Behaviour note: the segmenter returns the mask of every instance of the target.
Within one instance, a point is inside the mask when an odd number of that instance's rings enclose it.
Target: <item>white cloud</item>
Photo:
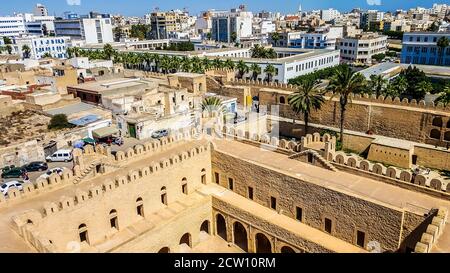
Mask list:
[[[381,1],[382,0],[366,0],[368,5],[374,6],[374,5],[378,6],[382,4]]]
[[[81,5],[81,0],[66,0],[67,4],[71,6],[77,5],[77,6]]]

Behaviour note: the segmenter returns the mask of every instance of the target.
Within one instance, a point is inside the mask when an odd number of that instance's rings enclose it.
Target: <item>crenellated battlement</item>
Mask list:
[[[406,98],[402,99],[398,97],[385,96],[381,95],[377,97],[375,94],[371,95],[367,94],[351,94],[350,97],[355,101],[359,101],[375,103],[379,103],[389,105],[399,105],[409,107],[428,109],[433,110],[437,110],[450,111],[450,105],[445,106],[441,103],[436,104],[433,102],[427,102],[423,100],[418,101],[414,99],[410,100]],[[235,83],[241,85],[248,85],[263,88],[268,88],[279,89],[285,91],[295,92],[299,86],[295,85],[282,83],[258,81],[243,79],[235,79],[230,82]],[[325,95],[327,99],[333,98],[333,93],[329,92]]]
[[[414,251],[416,253],[430,253],[432,248],[438,240],[443,233],[446,222],[447,224],[448,214],[448,210],[445,208],[440,208],[437,212],[436,216],[432,216],[431,223],[427,226],[425,231],[420,238],[420,242],[417,242]]]

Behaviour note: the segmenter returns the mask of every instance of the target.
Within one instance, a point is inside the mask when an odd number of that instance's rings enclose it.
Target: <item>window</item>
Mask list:
[[[88,238],[88,233],[87,226],[85,224],[81,224],[78,229],[79,230],[79,234],[80,242],[82,243],[84,242],[89,243]]]
[[[254,189],[252,187],[248,187],[248,197],[250,200],[254,200]]]
[[[111,210],[111,211],[109,215],[110,219],[110,224],[112,229],[113,228],[118,229],[118,224],[117,211],[115,210]]]
[[[161,202],[165,205],[167,205],[168,204],[167,199],[167,192],[166,187],[163,187],[161,190]]]
[[[271,208],[275,210],[277,209],[277,201],[275,197],[271,197]]]
[[[188,195],[188,191],[187,184],[183,184],[182,186],[182,190],[183,194]]]
[[[136,211],[138,216],[144,217],[144,211],[143,202],[142,198],[138,198],[136,201],[136,207],[137,211]]]
[[[229,178],[228,182],[229,188],[232,192],[234,189],[234,182],[232,178]]]
[[[365,246],[365,233],[361,231],[358,230],[357,233],[356,244],[359,246],[364,248]]]
[[[285,97],[281,96],[279,100],[280,102],[280,104],[285,104],[286,102]]]
[[[298,207],[296,207],[296,220],[300,221],[301,223],[303,218],[303,213],[302,208]]]
[[[219,173],[215,172],[215,180],[216,184],[220,184]]]
[[[328,218],[325,218],[324,228],[325,232],[330,233],[331,235],[332,231],[332,220]]]

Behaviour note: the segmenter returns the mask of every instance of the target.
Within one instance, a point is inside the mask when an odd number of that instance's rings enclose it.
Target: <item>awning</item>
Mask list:
[[[97,129],[92,132],[93,136],[96,138],[103,138],[114,135],[114,134],[118,133],[119,130],[117,128],[111,127],[102,127],[104,128]]]
[[[95,146],[96,141],[94,139],[90,138],[85,138],[83,139],[82,140],[82,141],[88,144],[94,144]]]

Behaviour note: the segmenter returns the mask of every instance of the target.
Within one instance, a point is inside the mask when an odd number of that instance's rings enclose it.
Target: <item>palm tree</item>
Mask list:
[[[414,98],[417,99],[423,99],[427,93],[431,93],[433,90],[434,89],[432,84],[430,82],[426,81],[423,81],[419,83],[415,87]]]
[[[289,104],[296,114],[303,113],[304,117],[305,125],[305,135],[308,134],[308,130],[309,118],[311,110],[319,110],[324,102],[325,101],[323,93],[319,91],[317,82],[310,79],[301,82],[296,92],[290,95],[288,100]]]
[[[344,136],[344,126],[346,109],[347,105],[351,100],[350,95],[360,93],[362,92],[365,84],[365,79],[362,74],[353,72],[349,66],[344,65],[335,70],[335,74],[333,76],[330,81],[329,88],[335,95],[339,96],[340,110],[340,140],[343,144]]]
[[[226,108],[222,103],[221,99],[220,99],[216,97],[208,97],[204,99],[201,106],[202,106],[202,111],[205,112],[205,111],[211,114],[212,113],[216,112],[217,113],[224,113],[226,112]]]
[[[370,78],[368,85],[371,90],[371,91],[375,93],[377,98],[382,94],[385,93],[386,87],[388,82],[387,79],[385,79],[383,75],[371,75]]]
[[[258,76],[259,74],[260,76],[262,69],[261,71],[261,67],[258,64],[254,63],[250,66],[250,70],[252,73],[252,78],[255,82],[257,80]]]
[[[436,104],[440,102],[444,104],[444,106],[446,106],[450,104],[450,84],[447,84],[443,90],[443,92],[435,101]]]
[[[210,60],[206,57],[205,56],[202,60],[202,65],[204,70],[209,70],[211,68],[212,64]]]
[[[224,68],[224,64],[222,60],[218,58],[217,58],[213,60],[212,66],[217,69],[219,69]]]
[[[0,53],[1,55],[3,51],[6,51],[6,47],[0,46]]]
[[[43,54],[42,57],[43,58],[52,58],[52,55],[48,52],[47,52]]]
[[[249,72],[249,68],[247,64],[242,60],[241,60],[237,63],[236,67],[238,71],[239,77],[241,79],[243,78],[244,74]]]
[[[192,68],[192,64],[190,59],[186,56],[182,58],[181,63],[181,70],[185,72],[191,72]]]
[[[24,45],[22,46],[23,58],[26,59],[30,58],[31,50],[29,46],[28,45]]]
[[[211,32],[207,33],[206,37],[207,37],[208,40],[211,40],[212,36]]]
[[[6,49],[9,55],[13,54],[12,53],[12,46],[9,44],[7,44],[6,47]]]
[[[237,41],[237,33],[236,32],[232,32],[230,36],[231,42],[234,43]]]
[[[268,64],[270,65],[267,65],[265,69],[264,70],[264,71],[267,75],[267,81],[270,82],[272,81],[273,77],[276,73],[276,69],[272,64]]]
[[[444,62],[444,52],[446,48],[450,45],[450,40],[446,37],[444,36],[440,38],[439,39],[437,42],[437,46],[439,49],[440,61],[443,66]]]
[[[269,48],[271,49],[266,50],[264,54],[264,57],[268,59],[275,59],[277,58],[277,54],[273,48]]]
[[[104,55],[107,60],[111,60],[112,56],[116,55],[115,54],[115,51],[111,45],[109,44],[105,44],[107,45],[104,45],[103,51]]]
[[[227,59],[224,64],[224,67],[228,69],[233,70],[235,69],[235,64],[231,59]]]
[[[271,34],[271,38],[274,43],[274,46],[277,46],[277,42],[280,40],[280,36],[278,32],[275,32]]]
[[[171,61],[169,57],[165,55],[161,58],[161,62],[160,66],[163,71],[164,74],[168,74],[169,71],[171,66]]]
[[[161,59],[159,55],[157,54],[153,54],[152,56],[152,60],[154,64],[154,72],[159,72],[159,66]]]

